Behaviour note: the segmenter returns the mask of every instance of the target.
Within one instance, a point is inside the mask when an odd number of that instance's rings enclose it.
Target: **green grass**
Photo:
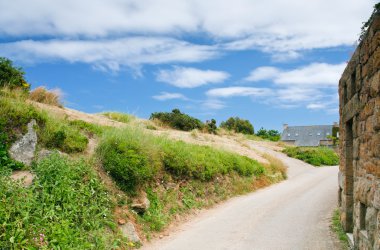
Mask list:
[[[70,160],[64,157],[55,154],[33,166],[33,169],[37,177],[30,188],[23,188],[19,182],[12,181],[8,176],[0,176],[0,249],[7,249],[85,249],[110,249],[118,242],[112,231],[106,229],[115,227],[112,221],[111,202],[104,188],[98,179],[96,174],[86,162]]]
[[[208,146],[202,146],[189,144],[179,141],[170,140],[164,137],[156,137],[137,129],[125,128],[123,129],[117,129],[104,133],[97,151],[100,159],[106,171],[109,171],[113,177],[125,191],[133,191],[140,186],[147,182],[151,181],[157,174],[165,172],[170,174],[174,177],[180,179],[197,179],[203,181],[209,181],[220,175],[228,174],[234,172],[242,176],[259,176],[265,173],[265,168],[256,161],[244,156],[242,156],[225,151],[214,149]]]
[[[348,237],[344,231],[340,221],[340,214],[339,209],[336,209],[333,214],[331,228],[334,233],[335,231],[335,233],[345,249],[349,249]]]
[[[283,150],[284,154],[285,153],[290,157],[296,158],[306,162],[315,166],[323,166],[321,165],[331,166],[338,165],[339,163],[339,157],[332,149],[325,147],[288,147]]]
[[[124,123],[128,123],[135,119],[136,118],[132,115],[118,112],[105,112],[101,114],[110,119],[120,122]]]

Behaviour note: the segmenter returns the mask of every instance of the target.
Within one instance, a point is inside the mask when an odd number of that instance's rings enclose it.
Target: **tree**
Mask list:
[[[24,78],[24,76],[25,72],[20,67],[16,67],[14,66],[12,61],[6,58],[2,57],[0,57],[0,87],[6,87],[13,88],[20,87],[24,89],[29,89],[30,85],[28,84]]]
[[[225,128],[225,129],[234,131],[238,133],[249,134],[254,134],[254,129],[253,125],[249,122],[249,120],[240,119],[239,117],[231,117],[226,121],[221,123],[220,127]]]
[[[264,139],[268,139],[272,141],[278,141],[280,139],[280,135],[279,131],[275,130],[267,130],[262,127],[261,127],[259,131],[257,131],[256,135]]]

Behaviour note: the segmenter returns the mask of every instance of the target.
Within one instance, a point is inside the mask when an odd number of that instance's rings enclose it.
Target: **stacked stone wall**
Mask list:
[[[376,14],[366,34],[354,53],[341,78],[339,84],[340,112],[340,144],[341,160],[339,178],[339,201],[341,212],[341,220],[344,228],[348,233],[353,233],[354,245],[356,249],[380,249],[380,45],[380,14]]]

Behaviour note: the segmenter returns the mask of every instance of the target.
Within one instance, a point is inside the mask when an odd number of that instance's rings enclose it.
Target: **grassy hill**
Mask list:
[[[174,221],[179,219],[195,209],[207,207],[233,196],[245,193],[284,179],[286,175],[284,166],[275,159],[269,158],[261,162],[251,158],[249,153],[237,154],[230,146],[215,147],[212,141],[228,140],[221,135],[207,135],[210,141],[200,140],[204,135],[192,136],[191,132],[186,133],[197,143],[189,143],[179,140],[174,140],[167,129],[161,129],[158,125],[124,114],[107,113],[103,115],[90,115],[63,108],[36,103],[30,100],[28,92],[1,88],[0,96],[0,248],[12,248],[49,249],[53,248],[72,249],[127,249],[137,246],[119,232],[119,223],[132,222],[143,241],[156,235]],[[56,152],[41,161],[35,160],[31,166],[25,166],[12,160],[7,152],[11,144],[25,133],[27,124],[32,119],[36,119],[38,140],[36,156],[43,148]],[[18,169],[30,170],[36,177],[30,187],[23,187],[21,182],[14,181],[11,177],[12,172]],[[132,209],[134,201],[145,193],[151,204],[146,211],[138,213]]]

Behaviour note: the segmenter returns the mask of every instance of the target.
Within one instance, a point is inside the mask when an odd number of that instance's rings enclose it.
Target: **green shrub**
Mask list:
[[[119,122],[128,123],[132,121],[135,117],[131,115],[123,113],[115,112],[105,112],[101,114],[108,118]]]
[[[169,126],[176,129],[186,131],[190,131],[194,129],[201,129],[205,126],[204,125],[200,120],[183,113],[181,113],[179,109],[173,109],[171,113],[167,112],[156,112],[151,114],[150,119],[152,120],[156,119]]]
[[[25,81],[24,76],[25,72],[20,67],[16,67],[14,66],[12,61],[6,58],[2,57],[0,57],[0,87],[19,88],[26,89],[24,90],[29,90],[30,85]]]
[[[259,131],[257,131],[256,135],[264,139],[266,139],[272,141],[279,141],[281,136],[279,132],[280,131],[274,130],[267,130],[261,127]]]
[[[337,154],[331,149],[326,147],[288,147],[283,150],[284,154],[285,153],[289,156],[294,158],[299,159],[315,166],[327,165],[328,166],[338,165],[339,163],[339,158]]]
[[[209,120],[211,121],[206,121],[206,126],[208,133],[213,134],[217,134],[217,129],[216,120],[214,119]]]
[[[88,142],[88,138],[82,134],[80,130],[74,126],[70,126],[68,121],[64,120],[60,120],[48,117],[45,124],[39,131],[39,138],[41,144],[48,148],[55,148],[67,153],[75,153],[84,151],[86,149]]]
[[[137,130],[126,128],[125,129],[119,130],[108,131],[103,134],[97,152],[105,170],[109,172],[123,190],[129,192],[134,192],[138,186],[142,185],[150,181],[157,172],[161,162],[159,152],[155,147],[150,137]]]
[[[35,165],[34,170],[37,177],[29,188],[25,188],[18,182],[13,181],[8,177],[0,176],[0,249],[110,249],[115,240],[107,228],[109,226],[113,227],[111,202],[108,197],[104,188],[91,168],[84,161],[73,161],[54,153],[53,155]]]
[[[15,161],[12,159],[10,157],[8,153],[8,148],[6,144],[7,137],[6,134],[1,132],[1,127],[0,129],[0,175],[4,174],[10,170],[15,170],[23,168],[24,166],[22,163]]]
[[[237,133],[250,134],[254,134],[254,128],[252,124],[247,120],[241,119],[238,117],[231,117],[226,121],[221,123],[220,126],[220,127],[231,131],[235,131]]]

